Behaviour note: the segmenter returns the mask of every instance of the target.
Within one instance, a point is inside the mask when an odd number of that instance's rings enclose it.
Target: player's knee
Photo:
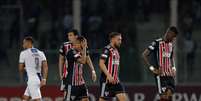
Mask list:
[[[100,97],[99,100],[100,101],[105,101],[104,98]]]
[[[119,101],[128,101],[127,96],[126,98],[126,94],[122,93],[124,94],[118,94],[117,97]]]
[[[87,98],[83,98],[82,101],[89,101],[89,99]]]
[[[33,99],[33,101],[43,101],[40,99]]]
[[[31,98],[30,97],[23,95],[22,97],[22,101],[27,101]]]
[[[168,96],[172,96],[173,94],[172,90],[171,89],[167,89],[166,92],[167,97]]]

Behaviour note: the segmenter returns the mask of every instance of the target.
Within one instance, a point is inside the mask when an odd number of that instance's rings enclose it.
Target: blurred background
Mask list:
[[[125,85],[154,85],[155,82],[153,77],[144,64],[141,58],[141,54],[146,47],[155,39],[163,36],[166,30],[170,25],[174,25],[178,27],[180,32],[177,38],[177,46],[176,50],[177,56],[177,85],[197,85],[201,84],[201,77],[200,79],[201,67],[200,63],[201,55],[201,46],[199,42],[201,41],[201,0],[117,0],[41,0],[0,0],[0,59],[0,87],[15,87],[23,85],[19,80],[18,67],[18,62],[19,54],[22,49],[21,45],[23,37],[29,35],[35,39],[35,47],[36,47],[44,51],[47,57],[49,66],[49,70],[48,85],[59,85],[58,66],[58,53],[60,45],[67,40],[67,33],[70,29],[75,28],[79,30],[81,35],[85,36],[88,41],[90,51],[90,55],[93,61],[96,70],[99,76],[100,73],[98,65],[99,54],[104,46],[108,44],[108,33],[112,31],[117,31],[123,33],[123,43],[121,49],[121,63],[120,78]],[[98,82],[94,83],[91,81],[88,69],[86,67],[85,78],[87,85],[98,85]]]

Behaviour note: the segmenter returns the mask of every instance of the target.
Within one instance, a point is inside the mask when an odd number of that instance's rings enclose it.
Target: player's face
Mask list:
[[[176,37],[176,33],[170,31],[166,33],[166,39],[170,42],[174,41]]]
[[[81,50],[82,48],[81,47],[81,43],[79,42],[75,42],[73,45],[73,47],[77,50]]]
[[[113,38],[115,47],[118,48],[121,46],[122,41],[122,37],[123,36],[119,35],[117,36],[116,36]]]
[[[72,32],[70,32],[69,31],[68,36],[69,41],[73,42],[74,41],[77,39],[77,35],[76,35]]]

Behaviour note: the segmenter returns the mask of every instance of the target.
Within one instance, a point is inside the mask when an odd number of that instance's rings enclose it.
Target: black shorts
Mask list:
[[[67,90],[67,94],[65,96],[64,101],[79,101],[83,98],[88,98],[88,90],[85,84],[78,86],[66,85],[65,88],[66,92]]]
[[[100,98],[107,99],[114,97],[118,94],[121,93],[125,93],[125,89],[122,85],[121,83],[114,84],[110,84],[103,82],[100,84],[100,89],[101,87],[100,91],[101,89],[100,95],[101,93]]]
[[[161,95],[162,94],[165,92],[166,92],[167,89],[170,89],[172,92],[173,94],[175,91],[175,81],[174,77],[168,76],[156,76],[156,82],[159,94]]]

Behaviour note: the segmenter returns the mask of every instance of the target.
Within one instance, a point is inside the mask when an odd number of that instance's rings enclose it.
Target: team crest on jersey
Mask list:
[[[165,92],[166,91],[166,87],[162,87],[162,92]]]
[[[74,101],[76,97],[77,96],[71,96],[71,99]]]
[[[107,96],[109,95],[109,94],[108,90],[107,92],[104,93],[106,97]]]

